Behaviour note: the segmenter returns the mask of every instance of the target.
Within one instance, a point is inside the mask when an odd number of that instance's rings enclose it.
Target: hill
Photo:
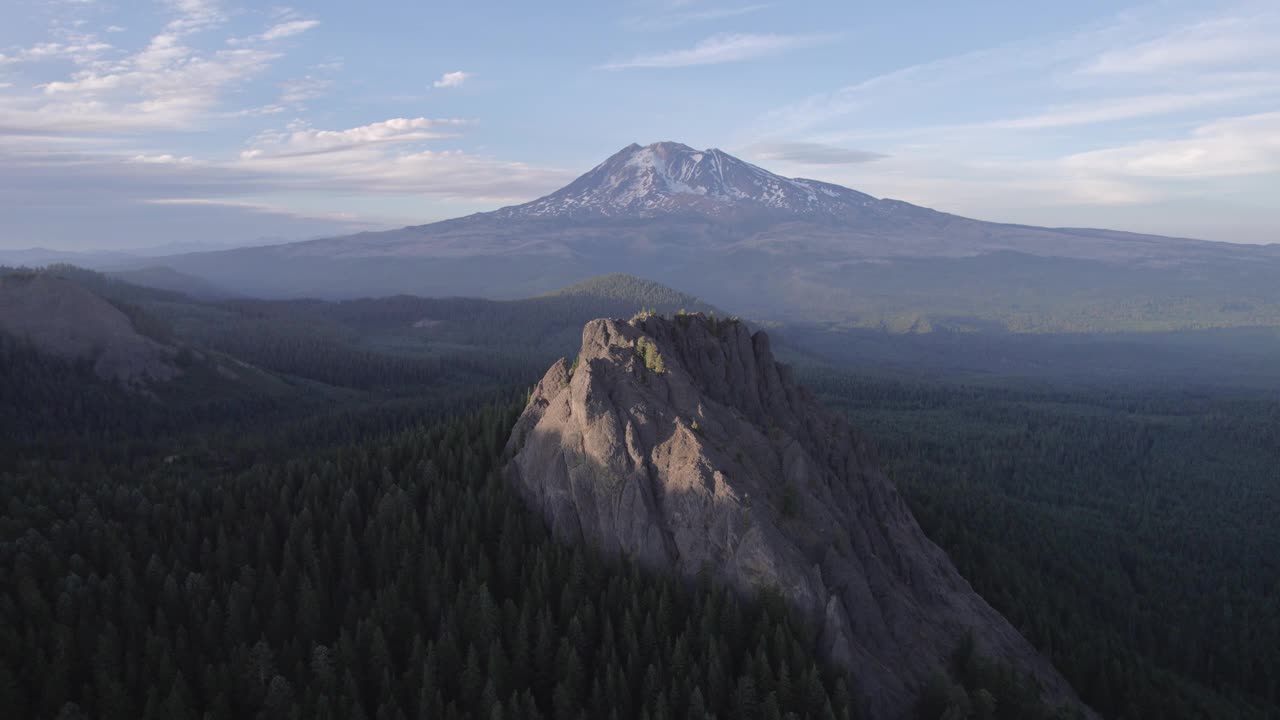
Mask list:
[[[109,272],[110,277],[133,285],[175,292],[199,299],[219,299],[231,297],[232,294],[198,277],[180,272],[164,266],[148,266],[135,269]]]
[[[75,282],[50,273],[0,273],[0,331],[31,344],[41,351],[64,359],[88,362],[99,377],[115,380],[128,385],[141,385],[151,381],[168,381],[180,373],[174,362],[177,350],[140,333],[133,319],[121,309]]]

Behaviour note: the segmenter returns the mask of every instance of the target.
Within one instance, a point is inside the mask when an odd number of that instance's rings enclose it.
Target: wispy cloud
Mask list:
[[[98,41],[92,36],[84,36],[79,43],[42,42],[9,54],[0,53],[0,65],[10,65],[37,62],[55,59],[68,59],[78,64],[84,64],[95,60],[104,52],[113,48],[110,44]]]
[[[264,32],[260,36],[262,40],[269,41],[276,40],[293,36],[303,33],[319,25],[319,21],[315,20],[295,20],[277,24],[269,28]]]
[[[1102,175],[1153,178],[1197,178],[1253,175],[1280,172],[1280,112],[1269,112],[1217,121],[1198,126],[1186,137],[1150,140],[1072,155],[1065,159],[1065,166]]]
[[[286,132],[265,133],[254,140],[254,147],[241,153],[242,160],[280,160],[302,156],[340,152],[380,144],[408,143],[456,136],[456,130],[472,123],[464,119],[434,119],[418,117],[414,118],[396,118],[343,130],[319,130],[308,127],[296,128]]]
[[[331,192],[373,194],[407,194],[476,201],[503,202],[528,199],[552,190],[572,178],[570,172],[533,166],[460,151],[431,149],[426,143],[456,136],[473,123],[464,119],[435,119],[418,117],[392,119],[341,130],[321,130],[304,126],[260,136],[227,168],[272,178],[272,186]]]
[[[1269,86],[1260,86],[1205,92],[1152,95],[1112,99],[1052,108],[1045,112],[1011,119],[994,121],[990,126],[1011,129],[1037,129],[1076,126],[1132,119],[1209,106],[1219,106],[1234,100],[1268,94],[1280,94],[1280,88]]]
[[[886,158],[886,154],[847,148],[835,145],[815,142],[767,142],[757,144],[747,149],[748,153],[759,160],[788,162],[805,165],[841,165],[865,163]]]
[[[771,6],[767,4],[751,4],[746,5],[709,8],[698,10],[666,10],[644,15],[633,16],[625,19],[622,24],[630,29],[640,31],[666,30],[702,22],[734,18],[754,13]]]
[[[445,72],[438,80],[433,82],[433,87],[438,88],[450,88],[459,87],[471,77],[471,73],[461,71]]]
[[[1280,58],[1280,12],[1271,10],[1263,13],[1209,19],[1170,31],[1153,39],[1130,46],[1106,51],[1087,64],[1085,71],[1100,74],[1145,74],[1196,67],[1220,67],[1269,57]]]
[[[49,59],[70,60],[75,70],[37,86],[40,92],[8,95],[0,105],[0,133],[110,133],[189,129],[212,117],[229,91],[263,74],[282,53],[269,45],[270,41],[303,33],[317,22],[288,16],[279,18],[262,33],[245,40],[228,39],[224,47],[210,51],[201,51],[191,37],[225,24],[227,16],[218,3],[207,0],[168,0],[165,5],[171,13],[160,31],[151,36],[141,48],[126,54],[89,34],[78,34],[72,41],[39,43],[3,59],[7,62],[37,62]],[[308,89],[299,87],[284,90],[293,97],[279,103],[280,110],[296,102]]]
[[[637,56],[624,61],[603,65],[602,69],[615,70],[642,68],[670,68],[738,62],[779,54],[792,50],[817,46],[834,41],[837,36],[829,34],[741,34],[723,33],[706,38],[691,48]]]
[[[766,112],[732,144],[742,147],[871,146],[889,156],[870,165],[830,163],[820,178],[967,214],[1001,217],[1002,208],[1133,207],[1195,199],[1191,178],[1255,178],[1248,192],[1255,193],[1280,172],[1280,117],[1274,112],[1280,93],[1280,12],[1255,5],[1207,11],[1194,18],[1143,9],[1079,30],[1026,39],[886,72]],[[814,164],[822,152],[766,152],[784,170]]]
[[[252,201],[221,198],[184,197],[180,198],[148,198],[140,201],[149,205],[210,207],[235,209],[258,214],[279,215],[297,219],[330,221],[341,224],[353,224],[367,227],[370,223],[351,213],[337,212],[331,213],[307,211],[301,211],[281,205]]]

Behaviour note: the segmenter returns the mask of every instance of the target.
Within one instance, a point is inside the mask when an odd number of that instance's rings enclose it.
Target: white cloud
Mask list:
[[[226,21],[226,16],[217,0],[166,0],[165,4],[177,15],[165,28],[170,32],[180,34],[188,34],[206,29],[221,24]]]
[[[748,152],[755,157],[767,161],[777,161],[795,163],[801,165],[844,165],[871,162],[886,158],[882,153],[853,149],[819,142],[768,142],[758,144],[748,148]]]
[[[112,49],[112,45],[98,41],[91,36],[81,36],[78,42],[67,43],[55,42],[43,42],[19,50],[14,54],[9,55],[0,53],[0,65],[38,62],[56,59],[69,59],[78,64],[86,64],[96,59],[106,51]]]
[[[270,28],[261,35],[262,39],[268,41],[289,37],[303,33],[319,25],[319,21],[313,20],[296,20],[278,24]]]
[[[1161,140],[1149,140],[1122,146],[1076,154],[1066,158],[1065,163],[1069,168],[1107,175],[1156,178],[1206,178],[1251,175],[1280,172],[1280,111],[1218,120],[1196,128],[1189,137]]]
[[[169,0],[164,4],[172,14],[162,28],[133,53],[123,53],[89,35],[61,33],[65,41],[35,44],[3,59],[3,63],[32,62],[49,58],[70,59],[74,68],[68,75],[56,76],[38,86],[39,94],[9,94],[0,105],[0,133],[88,133],[103,134],[192,129],[217,116],[237,113],[218,113],[218,107],[231,91],[264,73],[281,54],[259,45],[268,39],[292,36],[315,25],[315,21],[285,17],[253,40],[236,42],[212,51],[198,50],[188,37],[222,24],[227,18],[217,3],[209,0]],[[318,82],[305,85],[300,81],[282,88],[283,98],[278,107],[238,111],[245,114],[280,111],[318,93]]]
[[[194,163],[194,159],[189,156],[178,157],[171,154],[167,154],[150,155],[140,154],[133,157],[128,161],[136,163],[171,165],[189,165]]]
[[[284,133],[267,133],[255,139],[255,147],[241,154],[242,159],[265,158],[276,159],[353,149],[374,144],[417,142],[448,137],[456,134],[456,129],[469,124],[465,119],[433,119],[418,117],[414,118],[396,118],[343,130],[318,130],[310,128],[300,128]]]
[[[1030,38],[875,75],[767,112],[729,144],[740,147],[819,144],[873,148],[891,156],[869,164],[824,165],[818,178],[971,216],[1035,223],[1036,208],[1061,222],[1073,208],[1090,208],[1070,223],[1105,223],[1104,217],[1140,218],[1144,207],[1155,219],[1136,226],[1168,233],[1177,222],[1166,218],[1220,214],[1227,195],[1249,204],[1273,191],[1280,174],[1280,59],[1280,12],[1257,13],[1258,6],[1213,8],[1195,17],[1175,15],[1154,7],[1128,12],[1110,22],[1080,30]],[[813,173],[815,168],[797,156],[781,156],[775,171]],[[1275,211],[1259,208],[1256,215],[1277,218]]]
[[[480,202],[504,202],[530,199],[557,188],[572,177],[571,173],[452,150],[429,150],[424,144],[453,136],[472,123],[459,119],[397,118],[343,130],[321,130],[303,126],[259,136],[227,168],[271,178],[273,187],[337,193],[420,195]]]
[[[306,76],[286,81],[281,86],[281,92],[279,103],[292,106],[299,106],[307,101],[321,96],[333,84],[328,78],[306,75]]]
[[[749,5],[723,7],[679,12],[661,12],[653,15],[631,17],[624,21],[624,25],[634,30],[665,30],[701,22],[726,19],[751,14],[769,7],[767,4],[751,4]]]
[[[234,38],[228,41],[230,45],[241,45],[270,42],[296,36],[311,30],[319,25],[319,21],[311,19],[286,19],[271,26],[261,33],[242,38]],[[285,17],[292,17],[294,12],[290,11]]]
[[[460,86],[471,77],[471,73],[461,71],[445,72],[441,78],[433,82],[433,87],[438,88],[451,88]]]
[[[367,226],[372,224],[353,213],[339,212],[330,213],[304,212],[283,206],[260,202],[221,198],[184,197],[180,198],[148,198],[141,201],[145,204],[167,206],[185,206],[230,208],[262,214],[279,215],[299,219],[332,221],[338,223],[351,223]]]
[[[1127,47],[1117,48],[1103,53],[1085,67],[1086,72],[1102,74],[1145,74],[1196,67],[1229,65],[1269,57],[1280,57],[1280,13],[1270,12],[1262,14],[1209,19],[1170,31],[1156,38]]]
[[[797,49],[819,45],[833,41],[836,37],[832,35],[738,34],[724,33],[711,36],[699,42],[692,48],[638,56],[628,60],[604,65],[602,69],[615,70],[638,68],[670,68],[744,61]]]
[[[1040,129],[1092,124],[1137,118],[1208,106],[1217,106],[1230,101],[1266,94],[1280,94],[1276,87],[1245,87],[1235,89],[1189,93],[1149,95],[1106,100],[1052,108],[1045,112],[991,123],[992,127],[1012,129]]]

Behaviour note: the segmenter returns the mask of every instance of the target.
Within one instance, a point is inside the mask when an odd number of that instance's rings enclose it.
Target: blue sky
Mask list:
[[[629,143],[677,140],[700,148],[718,147],[787,176],[811,177],[982,219],[1039,224],[1102,227],[1245,242],[1280,241],[1280,2],[1161,2],[1123,7],[1114,2],[734,2],[730,0],[632,0],[624,2],[319,2],[270,7],[231,0],[6,0],[0,32],[0,247],[117,248],[182,243],[248,243],[422,223],[527,200],[555,189]]]

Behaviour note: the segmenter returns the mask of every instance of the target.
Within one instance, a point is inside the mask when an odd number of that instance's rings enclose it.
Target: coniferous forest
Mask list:
[[[109,289],[156,335],[183,344],[183,377],[140,393],[96,377],[89,362],[61,360],[0,335],[0,708],[14,718],[692,718],[857,718],[858,679],[821,660],[809,629],[773,596],[737,597],[706,577],[690,585],[556,540],[499,475],[509,430],[554,346],[530,347],[535,330],[504,344],[502,327],[536,327],[559,335],[591,309],[591,298],[543,299],[529,306],[401,299],[335,305],[246,301],[202,304],[117,285]],[[1268,393],[929,381],[800,368],[800,380],[868,433],[920,522],[978,591],[1058,666],[1086,702],[1108,718],[1280,718],[1280,525],[1280,397]],[[963,643],[919,699],[917,718],[1052,718],[1015,668],[993,666]],[[401,322],[433,313],[444,319],[421,349],[395,333],[352,336],[393,304],[403,307]],[[213,360],[254,356],[230,379]]]

